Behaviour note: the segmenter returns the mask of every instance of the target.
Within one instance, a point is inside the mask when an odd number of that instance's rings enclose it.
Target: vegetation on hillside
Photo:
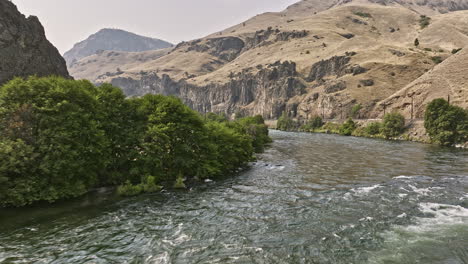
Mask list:
[[[430,25],[431,18],[425,15],[421,15],[419,20],[419,24],[421,28],[422,29],[423,29]]]
[[[0,206],[21,206],[40,201],[53,201],[79,196],[93,188],[101,186],[120,185],[119,192],[124,195],[133,195],[144,192],[154,192],[165,186],[181,186],[184,181],[220,177],[234,172],[252,159],[255,152],[261,152],[270,139],[262,117],[247,117],[233,121],[214,115],[204,118],[186,106],[177,98],[158,95],[147,95],[140,98],[126,99],[120,89],[107,84],[97,87],[86,81],[75,81],[57,77],[43,78],[32,77],[26,80],[16,79],[0,87]]]

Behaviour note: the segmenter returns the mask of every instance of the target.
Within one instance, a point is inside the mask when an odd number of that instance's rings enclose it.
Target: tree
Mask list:
[[[445,99],[435,99],[428,105],[426,109],[424,126],[432,141],[441,145],[445,145],[447,146],[468,141],[468,111],[456,106],[450,105]]]
[[[404,131],[405,125],[405,120],[403,116],[401,114],[397,113],[389,113],[384,116],[384,119],[382,127],[382,133],[386,138],[390,138],[399,136]]]
[[[352,135],[352,134],[356,128],[356,124],[355,123],[350,117],[347,121],[340,126],[339,132],[341,135],[348,136]]]
[[[9,189],[6,193],[2,193],[2,204],[26,205],[39,200],[54,201],[59,199],[78,196],[84,193],[98,182],[98,172],[105,168],[106,160],[103,150],[106,145],[105,134],[101,127],[98,119],[99,111],[94,85],[87,81],[74,81],[56,77],[48,78],[41,78],[31,77],[27,80],[15,79],[0,88],[0,122],[2,149],[4,154],[13,149],[20,156],[14,156],[8,160],[2,159],[0,163],[2,178],[7,178]],[[11,165],[15,164],[20,170],[15,168]]]
[[[277,122],[277,128],[278,130],[289,131],[297,128],[297,126],[296,122],[287,115],[286,111],[284,111],[280,117]]]
[[[419,47],[420,43],[418,38],[416,38],[414,42],[414,45],[415,47]]]

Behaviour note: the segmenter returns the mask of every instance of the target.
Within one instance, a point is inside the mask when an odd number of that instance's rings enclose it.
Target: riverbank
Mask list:
[[[356,129],[350,136],[369,138],[376,138],[392,140],[409,141],[422,143],[427,144],[432,144],[429,136],[426,132],[424,125],[424,120],[422,119],[405,120],[405,127],[404,131],[400,136],[388,139],[381,135],[366,135],[360,132],[371,123],[375,123],[377,122],[382,123],[384,119],[355,119]],[[331,128],[335,128],[337,129],[328,129],[323,127],[312,131],[305,131],[300,129],[294,130],[301,132],[317,133],[334,134],[340,134],[337,128],[346,122],[346,120],[342,119],[327,119],[323,121]],[[270,129],[277,129],[277,120],[266,120],[265,123]],[[468,149],[468,141],[463,144],[457,144],[455,147],[457,148]]]

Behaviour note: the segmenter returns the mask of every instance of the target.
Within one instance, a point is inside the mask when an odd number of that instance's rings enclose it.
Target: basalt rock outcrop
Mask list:
[[[295,63],[287,62],[278,62],[271,64],[255,73],[244,72],[237,74],[228,82],[224,84],[212,84],[205,86],[196,86],[188,83],[183,80],[179,81],[175,81],[166,74],[160,76],[157,74],[151,74],[144,76],[139,80],[122,77],[112,79],[112,84],[123,88],[124,92],[129,96],[140,96],[146,94],[154,94],[173,95],[182,99],[185,104],[200,112],[213,112],[230,114],[237,113],[241,113],[246,115],[261,114],[267,118],[275,118],[280,115],[285,109],[289,109],[288,100],[293,97],[304,94],[306,87],[298,76]]]
[[[10,80],[15,77],[26,77],[32,75],[42,76],[57,75],[67,77],[69,76],[64,60],[57,50],[46,38],[44,30],[38,18],[34,16],[26,17],[20,13],[15,5],[11,2],[7,0],[0,0],[0,85]]]

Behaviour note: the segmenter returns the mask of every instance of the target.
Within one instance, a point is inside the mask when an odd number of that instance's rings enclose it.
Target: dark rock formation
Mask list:
[[[240,53],[245,46],[244,42],[240,38],[234,37],[223,37],[219,38],[208,39],[206,42],[194,41],[188,44],[187,50],[189,51],[206,52],[223,60],[227,61],[231,61],[235,59]],[[183,46],[178,45],[177,50]]]
[[[310,73],[307,79],[310,82],[323,79],[326,76],[339,76],[344,75],[348,63],[350,62],[351,58],[347,56],[334,56],[332,58],[318,62],[313,65]]]
[[[109,50],[118,51],[135,52],[168,48],[172,46],[172,44],[162,40],[141,36],[133,33],[118,29],[102,29],[85,40],[75,44],[73,48],[65,53],[64,57],[70,66],[74,61],[78,61],[82,58],[95,54],[102,50]]]
[[[334,93],[340,91],[341,91],[347,88],[346,82],[342,81],[337,81],[339,82],[333,82],[329,84],[327,84],[324,90],[324,92],[328,94],[330,93]]]
[[[112,84],[121,87],[127,96],[138,96],[150,93],[153,94],[174,95],[182,99],[183,102],[193,109],[202,112],[213,112],[231,114],[239,111],[249,115],[260,114],[267,118],[278,118],[285,109],[289,109],[288,100],[294,96],[304,94],[306,87],[297,76],[296,68],[296,64],[287,61],[282,63],[278,62],[260,70],[258,73],[254,74],[243,72],[234,76],[228,83],[222,84],[210,84],[206,86],[198,87],[183,81],[174,81],[167,75],[158,76],[157,74],[151,74],[141,77],[141,80],[136,80],[129,78],[117,77],[112,80]],[[255,104],[251,105],[255,100]]]
[[[406,53],[396,50],[392,49],[389,49],[389,52],[394,55],[398,57],[402,57],[406,55]]]
[[[366,86],[372,86],[376,83],[371,79],[367,79],[365,80],[361,80],[359,81],[361,85]]]
[[[43,76],[54,75],[69,77],[65,62],[55,47],[46,39],[44,29],[36,16],[31,16],[27,18],[21,14],[13,3],[7,0],[0,0],[0,85],[17,76],[24,77],[31,75]]]

